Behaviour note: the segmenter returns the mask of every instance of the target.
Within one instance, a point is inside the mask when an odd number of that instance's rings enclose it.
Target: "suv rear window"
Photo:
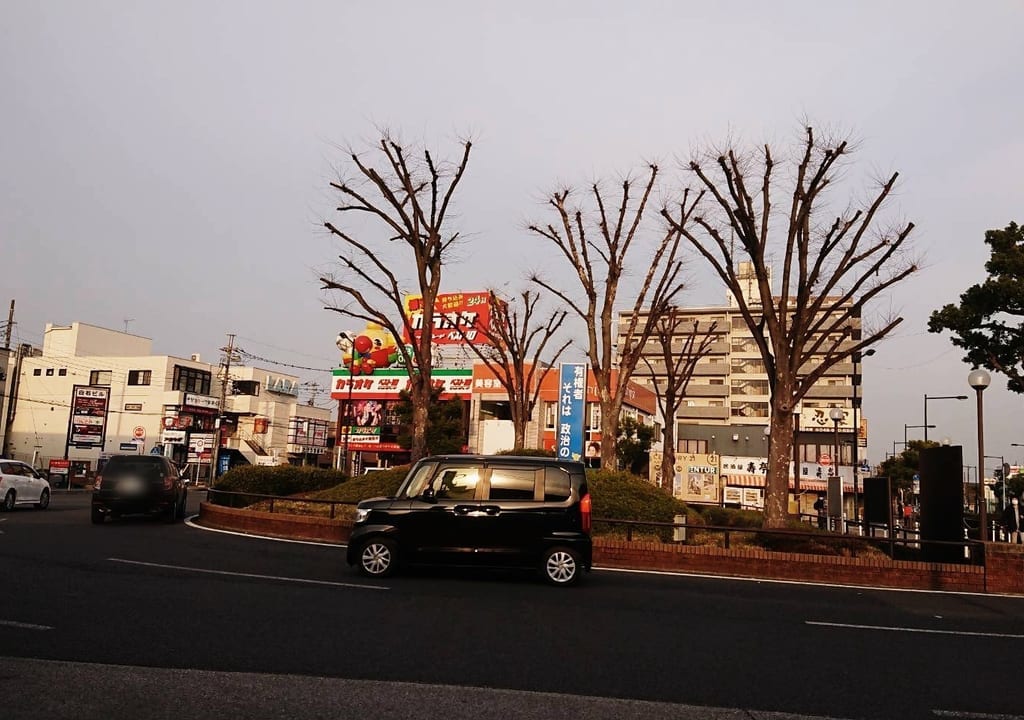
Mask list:
[[[110,459],[103,468],[102,474],[106,476],[125,475],[129,474],[150,477],[161,476],[165,473],[166,467],[162,458],[156,457],[151,458],[141,457],[116,457]]]
[[[491,500],[534,501],[535,497],[535,491],[537,472],[533,469],[520,467],[510,468],[512,467],[491,466],[492,473],[490,481],[490,491],[489,496]]]

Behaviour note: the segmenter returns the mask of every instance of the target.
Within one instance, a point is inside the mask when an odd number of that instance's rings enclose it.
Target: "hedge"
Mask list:
[[[405,465],[386,470],[378,471],[354,478],[343,483],[311,494],[311,498],[349,502],[356,502],[375,497],[387,497],[395,495],[398,489],[408,472],[409,466]]]
[[[233,468],[215,481],[214,490],[283,496],[323,489],[344,482],[346,478],[344,473],[336,470],[287,465],[275,466],[261,466],[247,465]]]

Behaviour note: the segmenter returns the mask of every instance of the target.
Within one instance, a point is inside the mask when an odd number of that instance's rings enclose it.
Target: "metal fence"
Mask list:
[[[209,489],[207,493],[207,502],[217,505],[234,508],[247,508],[255,504],[266,503],[266,507],[260,509],[272,513],[278,512],[294,514],[293,510],[296,505],[326,508],[326,516],[333,519],[337,516],[337,506],[354,507],[359,503],[352,501],[343,501],[299,498],[292,496],[284,496]]]

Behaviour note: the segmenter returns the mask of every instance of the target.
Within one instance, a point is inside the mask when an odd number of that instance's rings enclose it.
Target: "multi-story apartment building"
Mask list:
[[[718,462],[721,485],[718,500],[756,506],[761,502],[769,439],[767,434],[771,407],[768,375],[753,335],[731,294],[725,306],[680,308],[684,319],[672,345],[681,349],[696,320],[701,334],[714,325],[712,342],[705,357],[697,365],[674,418],[663,420],[676,423],[677,453],[710,457]],[[795,453],[800,491],[823,492],[829,474],[840,474],[852,493],[854,474],[854,439],[859,437],[860,448],[866,445],[866,424],[860,416],[860,363],[849,361],[831,367],[805,396],[793,418],[797,428]],[[652,337],[643,353],[648,362],[640,361],[633,379],[652,388],[666,380],[660,343]],[[839,424],[839,460],[836,464],[836,424],[830,417],[831,408],[839,408],[844,412]],[[842,340],[846,347],[860,337],[860,318],[854,318],[849,338]],[[745,296],[749,305],[757,303],[753,287]],[[791,463],[791,488],[797,489],[797,479]],[[624,328],[629,316],[620,316],[620,328]],[[862,451],[855,454],[859,465],[864,460]],[[807,369],[811,368],[821,358],[813,358]],[[859,432],[855,432],[854,405]]]
[[[305,461],[329,452],[326,439],[331,411],[298,402],[298,378],[256,368],[232,367],[230,384],[224,388],[222,407],[220,367],[202,361],[197,354],[187,358],[152,354],[151,339],[80,323],[64,326],[47,324],[41,354],[22,356],[17,374],[16,392],[4,450],[6,456],[22,459],[58,475],[82,478],[100,468],[105,458],[118,453],[160,453],[191,469],[196,480],[209,479],[216,442],[225,450],[236,450],[250,462],[280,463]]]

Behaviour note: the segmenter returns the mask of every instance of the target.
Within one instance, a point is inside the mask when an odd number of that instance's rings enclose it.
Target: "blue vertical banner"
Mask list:
[[[575,364],[561,363],[560,373],[556,451],[559,458],[579,461],[583,458],[587,368],[586,364]]]

